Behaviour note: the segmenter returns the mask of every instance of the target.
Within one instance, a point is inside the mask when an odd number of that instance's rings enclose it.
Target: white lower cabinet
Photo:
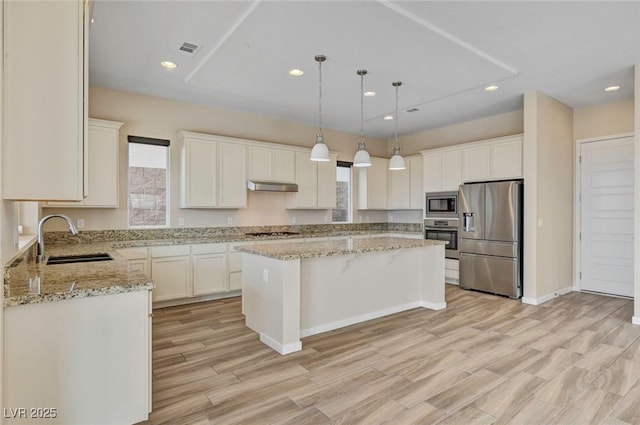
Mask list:
[[[150,410],[151,386],[151,313],[148,290],[7,307],[4,310],[4,404],[5,412],[26,408],[25,417],[4,415],[6,424],[61,424],[65,425],[108,424],[130,424],[145,421]]]
[[[209,244],[195,245],[191,246],[192,256],[193,290],[193,296],[197,296],[213,294],[229,291],[228,278],[227,253],[227,243],[218,243],[216,244]]]
[[[190,246],[179,246],[155,247],[151,248],[151,278],[156,286],[153,292],[153,301],[163,301],[191,297],[193,293],[191,286],[190,271]]]
[[[453,259],[445,258],[445,282],[448,283],[457,285],[459,281],[459,260]]]

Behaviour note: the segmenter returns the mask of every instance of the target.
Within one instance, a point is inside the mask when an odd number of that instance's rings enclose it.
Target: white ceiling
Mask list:
[[[370,136],[392,137],[395,124],[381,118],[394,111],[395,93],[391,83],[399,79],[400,135],[522,108],[522,93],[537,89],[575,108],[633,97],[633,65],[640,62],[640,1],[507,2],[503,1],[237,1],[124,1],[96,0],[90,37],[90,84],[214,106],[316,125],[318,112],[318,67],[313,56],[324,53],[328,58],[323,65],[323,120],[326,127],[357,133],[359,129],[360,82],[355,70],[366,68],[365,89],[375,91],[377,96],[365,98],[365,133]],[[178,50],[184,41],[201,46],[193,56]],[[160,67],[161,60],[172,60],[180,65],[173,71]],[[287,70],[298,67],[306,72],[303,77],[291,77]],[[618,92],[606,93],[602,88],[614,84],[622,86]],[[491,83],[501,87],[493,93],[483,91]],[[418,112],[403,112],[414,107]]]

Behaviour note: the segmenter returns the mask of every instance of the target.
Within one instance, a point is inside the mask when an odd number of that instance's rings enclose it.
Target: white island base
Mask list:
[[[301,338],[417,307],[423,307],[437,310],[446,308],[444,293],[444,244],[422,244],[406,248],[392,249],[408,240],[393,238],[371,238],[368,242],[369,249],[374,239],[379,239],[380,250],[358,253],[358,240],[350,241],[349,246],[357,245],[344,254],[338,255],[329,247],[330,256],[318,256],[307,258],[303,255],[287,255],[308,245],[309,252],[322,247],[320,242],[254,246],[243,250],[243,299],[247,326],[258,333],[261,341],[282,355],[302,350]],[[279,251],[279,258],[273,258],[274,250]],[[340,245],[335,240],[326,244]],[[288,252],[286,245],[292,247]]]

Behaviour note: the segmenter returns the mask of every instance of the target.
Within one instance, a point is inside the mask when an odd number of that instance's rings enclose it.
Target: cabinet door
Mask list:
[[[491,147],[491,155],[490,160],[491,168],[490,179],[496,179],[517,178],[522,177],[522,139],[520,138],[516,140],[495,143]]]
[[[461,168],[462,170],[462,150],[451,151],[443,152],[442,157],[442,191],[457,191],[462,181]]]
[[[318,162],[317,165],[318,174],[317,191],[317,206],[320,208],[336,208],[336,192],[337,170],[337,157],[333,154],[330,161],[326,162]]]
[[[249,149],[249,168],[248,177],[249,179],[268,180],[272,180],[274,175],[274,150],[271,148],[263,148],[251,146]]]
[[[181,175],[182,179],[181,196],[181,207],[186,208],[198,208],[215,207],[217,203],[217,143],[210,141],[191,138],[185,138],[182,153],[182,168]]]
[[[295,158],[295,152],[290,150],[274,149],[273,152],[273,179],[276,181],[291,182],[295,182],[296,175],[295,174],[296,169]]]
[[[388,188],[388,207],[395,210],[404,209],[409,209],[410,205],[411,187],[411,166],[408,160],[405,158],[406,169],[402,170],[387,170],[389,187]]]
[[[413,210],[422,210],[424,206],[425,197],[424,199],[423,180],[423,158],[420,156],[409,157],[407,163],[408,163],[410,178],[410,195],[409,208]]]
[[[211,294],[228,291],[228,284],[227,253],[217,253],[215,254],[198,254],[192,256],[193,262],[193,295],[196,296]]]
[[[178,257],[172,257],[152,258],[151,263],[151,277],[156,286],[153,291],[153,301],[162,301],[189,297],[192,295],[190,288],[190,261],[189,256],[180,256]]]
[[[219,178],[220,190],[219,207],[242,208],[247,206],[246,167],[246,146],[244,145],[225,143],[220,143],[220,156],[219,167],[220,171]]]
[[[425,192],[437,192],[442,190],[442,153],[436,153],[434,154],[424,155],[423,160],[423,186]]]
[[[119,129],[96,125],[90,125],[88,135],[88,144],[89,148],[88,157],[88,195],[84,200],[84,206],[91,207],[105,207],[118,208],[118,176],[119,172],[118,161],[119,148],[118,144],[119,138]],[[119,123],[118,128],[122,125]]]
[[[309,154],[306,152],[295,152],[296,170],[296,182],[298,185],[298,192],[294,194],[295,202],[295,208],[317,208],[318,164],[319,163],[309,160]]]
[[[43,2],[21,1],[5,1],[3,17],[4,46],[3,99],[4,124],[2,181],[4,199],[36,200],[81,201],[84,196],[84,158],[86,122],[84,80],[85,62],[84,1],[51,1]]]
[[[475,181],[482,181],[490,178],[489,165],[490,149],[488,145],[481,145],[483,146],[470,147],[463,149],[463,161],[462,176],[464,182]]]
[[[123,123],[92,119],[89,119],[88,138],[88,151],[87,158],[88,164],[86,168],[87,178],[87,196],[82,202],[48,202],[47,206],[81,207],[118,208],[119,140],[119,129]]]
[[[371,158],[372,164],[371,166],[366,168],[367,176],[367,209],[387,209],[387,168],[388,160],[379,158]]]

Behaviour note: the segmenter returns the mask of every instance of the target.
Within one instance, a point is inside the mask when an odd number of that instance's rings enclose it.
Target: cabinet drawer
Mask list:
[[[459,260],[453,259],[445,258],[445,269],[458,271],[459,267]]]
[[[227,253],[227,243],[210,243],[208,244],[195,244],[191,246],[191,254],[204,254],[223,253]]]
[[[117,252],[124,257],[129,260],[140,260],[148,258],[148,248],[144,247],[139,247],[135,248],[118,249]]]
[[[184,256],[190,254],[190,249],[189,245],[175,245],[171,246],[151,247],[151,254],[152,258],[166,257],[177,256]]]

